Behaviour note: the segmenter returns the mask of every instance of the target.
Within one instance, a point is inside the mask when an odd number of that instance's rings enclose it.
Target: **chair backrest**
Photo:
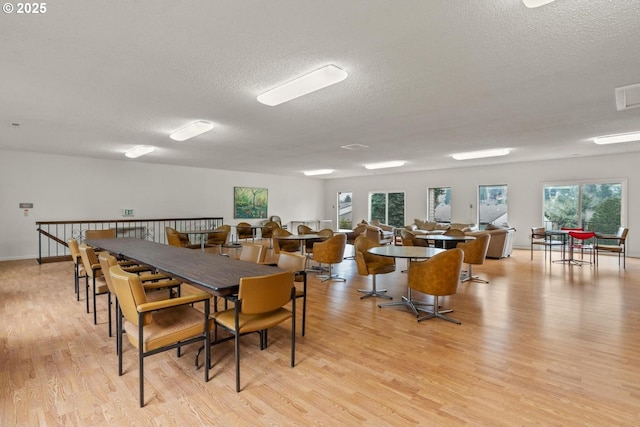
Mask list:
[[[465,236],[465,234],[462,230],[458,229],[447,229],[443,234],[447,236],[461,237]]]
[[[482,234],[475,239],[468,242],[458,243],[457,248],[463,250],[464,254],[464,262],[470,264],[483,264],[487,253],[491,237],[491,234]]]
[[[244,277],[240,279],[238,297],[241,302],[241,312],[244,314],[259,314],[272,312],[284,306],[291,300],[293,295],[292,290],[294,287],[294,271],[286,271],[270,275],[264,276]]]
[[[546,236],[544,227],[532,227],[531,230],[531,239],[544,239]]]
[[[261,263],[265,261],[266,251],[263,245],[259,244],[251,243],[243,243],[241,251],[239,258],[242,261],[257,263]]]
[[[119,305],[126,320],[134,325],[138,326],[138,314],[137,307],[147,302],[145,291],[139,277],[135,274],[126,272],[118,265],[110,267],[109,272]],[[143,325],[147,325],[153,322],[151,313],[146,313],[143,318]]]
[[[568,233],[573,239],[580,240],[584,241],[595,237],[595,232],[591,231],[569,231]]]
[[[304,271],[306,270],[307,257],[301,254],[293,253],[281,253],[278,258],[277,265],[280,269],[297,272]]]
[[[231,228],[229,225],[222,225],[214,229],[219,232],[212,233],[208,233],[207,238],[207,244],[212,245],[223,245],[227,243],[230,234]]]
[[[101,277],[102,273],[101,269],[94,270],[91,266],[99,265],[99,261],[97,257],[93,248],[85,244],[79,245],[79,250],[86,274],[90,277]]]
[[[423,239],[418,239],[414,233],[404,228],[400,230],[400,233],[403,246],[420,246],[424,247],[428,246],[428,241]]]
[[[410,261],[409,265],[408,278],[409,287],[425,294],[441,296],[456,294],[461,272],[464,254],[461,249],[455,248],[437,254],[431,258],[425,261]]]
[[[625,245],[625,241],[628,233],[628,228],[623,227],[619,227],[618,232],[617,230],[616,236],[620,239],[620,243]]]
[[[288,241],[281,241],[276,238],[279,237],[284,237],[293,235],[289,231],[281,228],[278,228],[273,231],[273,239],[274,237],[273,245],[275,254],[279,254],[282,252],[296,252],[300,247],[300,242],[296,240]]]
[[[315,234],[315,231],[308,226],[304,224],[299,224],[297,227],[297,233],[298,235],[311,234]]]
[[[276,215],[272,215],[269,217],[269,221],[271,221],[277,223],[280,228],[282,227],[282,221],[280,216]]]
[[[339,263],[343,261],[346,242],[346,234],[342,233],[338,233],[322,242],[316,242],[313,247],[314,259],[319,262],[330,263]]]
[[[68,242],[68,247],[69,247],[74,264],[82,263],[81,259],[81,255],[79,249],[79,244],[77,240],[75,239],[69,239]]]
[[[236,225],[236,229],[238,237],[239,238],[246,238],[253,237],[253,233],[251,228],[251,224],[250,224],[246,222],[241,222]]]
[[[116,238],[116,230],[114,229],[105,229],[101,230],[85,230],[85,240],[90,239],[114,238]]]
[[[177,231],[171,227],[166,226],[165,229],[167,239],[167,243],[172,246],[182,247],[183,246]]]
[[[112,255],[105,251],[99,253],[98,257],[102,272],[104,272],[103,276],[107,284],[109,291],[113,294],[115,294],[115,288],[112,281],[110,273],[110,268],[113,266],[118,265],[116,258]]]
[[[262,232],[262,237],[265,238],[271,238],[273,234],[273,232],[276,228],[280,228],[280,225],[276,222],[272,221],[268,221],[263,225]]]

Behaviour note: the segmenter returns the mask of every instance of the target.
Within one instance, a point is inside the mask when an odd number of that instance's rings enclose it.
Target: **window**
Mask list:
[[[438,188],[429,188],[429,195],[428,218],[431,221],[446,223],[451,223],[451,189],[448,187],[440,187]]]
[[[565,227],[579,227],[588,230],[614,234],[622,223],[622,201],[623,186],[622,182],[603,182],[599,183],[568,183],[557,185],[545,185],[543,193],[544,224],[547,229],[557,229]]]
[[[369,204],[370,220],[377,220],[382,223],[397,227],[401,227],[404,226],[405,206],[405,197],[404,192],[379,192],[377,193],[370,193],[369,198]]]
[[[353,225],[352,216],[352,192],[338,192],[338,229],[352,229],[352,223]]]
[[[478,202],[479,229],[484,230],[488,224],[499,226],[508,226],[507,205],[507,185],[479,185]]]

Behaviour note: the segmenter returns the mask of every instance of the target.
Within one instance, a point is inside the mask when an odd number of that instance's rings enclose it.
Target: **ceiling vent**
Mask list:
[[[616,101],[617,110],[620,111],[638,107],[640,107],[640,84],[635,84],[627,86],[618,88],[615,89]]]
[[[365,149],[369,148],[369,146],[361,144],[349,144],[351,145],[347,145],[341,146],[342,149],[354,151],[358,150]]]

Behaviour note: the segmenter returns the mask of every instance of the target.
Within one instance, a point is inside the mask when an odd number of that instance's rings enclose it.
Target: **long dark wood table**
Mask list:
[[[244,277],[259,276],[274,274],[283,271],[276,267],[241,261],[186,248],[181,248],[135,238],[112,238],[110,239],[89,239],[84,242],[93,247],[108,251],[112,253],[156,268],[160,271],[189,283],[200,287],[218,296],[227,296],[238,293],[240,278]]]

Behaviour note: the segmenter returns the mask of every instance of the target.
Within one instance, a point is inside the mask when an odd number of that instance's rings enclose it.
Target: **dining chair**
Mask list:
[[[79,244],[77,240],[72,238],[68,240],[68,246],[70,250],[71,256],[74,263],[74,288],[76,295],[76,300],[79,301],[79,292],[80,294],[79,286],[80,278],[86,276],[86,273],[84,269],[84,265],[81,256],[79,248]]]
[[[267,250],[262,244],[250,243],[243,243],[242,246],[241,252],[239,256],[239,260],[248,262],[259,263],[263,263],[265,259]]]
[[[81,244],[79,249],[86,274],[85,279],[86,308],[86,312],[90,314],[89,301],[89,277],[92,281],[93,309],[93,320],[95,326],[97,323],[97,308],[96,297],[99,295],[106,295],[108,291],[107,285],[104,279],[101,267],[98,259],[93,248],[85,244]]]
[[[564,247],[565,242],[562,240],[555,239],[553,235],[547,234],[545,227],[532,227],[531,230],[530,240],[530,244],[531,260],[533,260],[533,251],[534,246],[543,246],[544,250],[545,260],[547,255],[547,252],[549,252],[549,260],[551,263],[551,252],[554,246]]]
[[[273,246],[275,254],[279,254],[283,252],[296,252],[300,250],[300,240],[281,240],[277,237],[287,237],[293,235],[289,231],[281,228],[273,230]]]
[[[463,250],[458,248],[454,248],[437,254],[426,261],[410,261],[408,276],[409,288],[415,291],[434,296],[433,311],[424,316],[417,319],[418,322],[434,318],[440,318],[456,324],[462,324],[459,320],[453,319],[444,314],[454,311],[450,309],[441,310],[439,297],[453,295],[457,292],[457,288],[459,283],[464,255]]]
[[[296,295],[293,270],[265,276],[244,277],[240,279],[239,289],[237,297],[232,297],[234,304],[233,308],[211,314],[216,324],[234,335],[235,345],[236,392],[240,392],[240,355],[239,340],[242,335],[253,332],[260,332],[260,349],[264,350],[266,346],[266,338],[267,330],[276,326],[287,320],[291,319],[291,367],[295,367],[295,329]],[[291,310],[284,307],[291,301]]]
[[[175,348],[179,358],[181,347],[194,342],[204,342],[205,358],[204,380],[208,383],[210,362],[210,331],[213,325],[210,316],[210,299],[212,295],[205,292],[152,302],[147,301],[146,294],[138,275],[126,272],[119,266],[114,266],[109,270],[120,309],[124,317],[122,329],[116,332],[118,355],[118,374],[123,375],[123,355],[122,336],[124,331],[129,341],[138,351],[139,379],[139,393],[140,407],[144,407],[144,359],[149,356]],[[202,302],[205,309],[201,312],[191,305]]]
[[[187,234],[178,232],[174,228],[166,226],[165,229],[167,239],[167,243],[172,246],[189,248],[190,249],[201,249],[201,244],[191,244]]]
[[[263,226],[262,230],[261,231],[261,237],[264,239],[268,239],[269,241],[269,249],[273,248],[272,247],[272,243],[273,231],[277,228],[281,228],[279,224],[279,223],[272,221],[267,221]]]
[[[591,231],[579,231],[569,230],[568,234],[570,238],[570,257],[571,263],[580,266],[584,264],[595,265],[596,263],[596,256],[594,248],[595,232]],[[575,258],[575,251],[580,250],[581,256],[580,260]],[[588,252],[589,258],[588,262],[584,260],[584,252]]]
[[[365,236],[358,236],[354,243],[354,250],[358,273],[365,276],[372,275],[372,289],[358,289],[359,292],[365,293],[359,298],[362,299],[369,297],[379,297],[389,299],[393,297],[386,295],[387,289],[377,289],[376,280],[377,275],[389,273],[396,271],[395,258],[382,256],[369,253],[368,251],[370,248],[382,246],[381,244]]]
[[[620,261],[621,255],[623,260],[623,268],[626,269],[626,240],[628,232],[628,228],[620,227],[619,228],[615,235],[600,235],[596,233],[596,243],[595,247],[596,255],[596,266],[599,261],[599,252],[608,252],[617,253],[618,257],[618,264],[620,267]],[[605,243],[601,244],[599,240],[610,240],[616,243],[611,244]]]
[[[224,224],[215,229],[214,232],[207,234],[206,247],[217,247],[219,255],[223,255],[222,252],[222,248],[228,243],[231,230],[231,226]]]
[[[302,320],[301,335],[305,337],[306,327],[307,290],[307,274],[306,270],[307,260],[307,256],[297,253],[291,253],[283,252],[278,256],[277,267],[283,270],[293,271],[295,275],[294,279],[296,283],[302,283],[302,290],[296,284],[296,298],[302,298]]]
[[[84,235],[85,240],[94,239],[112,238],[116,238],[116,229],[111,229],[93,230],[87,229],[89,230],[85,230]]]
[[[463,251],[464,255],[464,261],[467,265],[467,269],[465,275],[461,277],[461,281],[474,281],[484,283],[489,283],[489,281],[473,275],[472,268],[473,265],[481,265],[484,263],[488,249],[491,237],[492,236],[488,234],[479,235],[476,239],[466,242],[458,243],[457,247]]]
[[[241,222],[236,225],[237,239],[237,240],[244,239],[254,239],[254,236],[253,231],[250,224],[246,222]]]

